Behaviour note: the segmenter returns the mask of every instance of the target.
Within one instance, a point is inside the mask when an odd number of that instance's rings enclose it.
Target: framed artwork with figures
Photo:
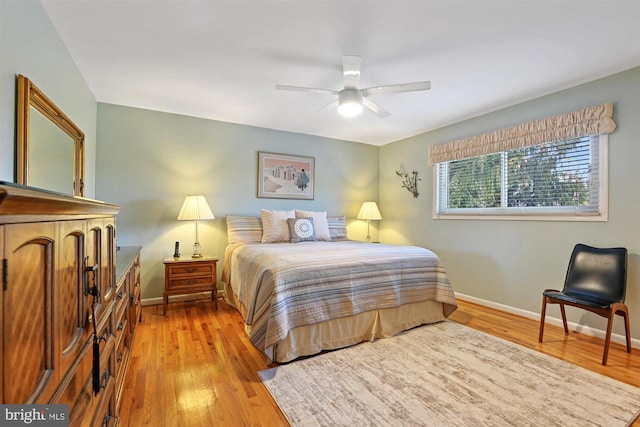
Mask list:
[[[264,152],[258,152],[259,167],[258,168],[258,198],[265,198],[301,199],[314,200],[315,158],[302,156],[283,154]]]

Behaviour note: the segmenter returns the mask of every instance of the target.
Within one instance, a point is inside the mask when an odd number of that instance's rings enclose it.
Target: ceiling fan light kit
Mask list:
[[[344,88],[340,91],[333,90],[284,85],[278,84],[274,87],[278,90],[283,90],[321,94],[337,95],[339,98],[321,109],[337,104],[339,113],[346,117],[354,117],[362,113],[364,106],[382,118],[386,117],[391,114],[379,105],[368,98],[370,95],[393,93],[429,90],[431,86],[429,81],[390,85],[359,89],[358,85],[360,77],[361,59],[359,56],[343,56],[343,74]]]
[[[345,89],[339,93],[339,100],[338,111],[342,116],[347,117],[354,117],[362,113],[363,109],[363,97],[362,93],[358,90],[354,89]]]

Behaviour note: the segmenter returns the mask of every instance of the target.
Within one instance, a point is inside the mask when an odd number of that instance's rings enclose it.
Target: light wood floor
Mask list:
[[[288,423],[255,373],[267,367],[262,356],[249,342],[244,331],[240,315],[223,301],[219,301],[218,310],[214,310],[211,300],[198,302],[175,303],[168,305],[166,317],[162,315],[162,306],[143,307],[141,322],[137,330],[120,410],[121,426],[287,426]],[[566,337],[561,329],[548,324],[545,329],[545,340],[541,345],[537,342],[539,322],[459,300],[459,309],[449,318],[465,325],[540,351],[635,386],[640,386],[640,349],[628,354],[623,346],[612,344],[607,367],[601,365],[603,344],[601,340],[572,332]],[[548,310],[548,315],[558,315],[551,306]]]

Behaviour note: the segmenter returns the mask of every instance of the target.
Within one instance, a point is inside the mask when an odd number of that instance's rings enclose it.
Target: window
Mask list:
[[[606,160],[608,138],[606,134],[597,136],[586,136],[558,142],[531,145],[521,148],[463,159],[437,163],[435,180],[436,190],[435,217],[509,217],[524,219],[606,220],[607,212],[606,183],[607,179]]]

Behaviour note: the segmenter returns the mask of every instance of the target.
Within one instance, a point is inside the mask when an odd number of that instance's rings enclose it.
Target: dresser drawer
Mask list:
[[[92,332],[84,343],[82,349],[76,362],[62,380],[59,388],[55,394],[52,403],[70,405],[70,409],[77,400],[87,376],[91,376],[92,370],[93,348],[93,334]],[[113,352],[115,341],[112,331],[112,316],[110,315],[102,318],[100,323],[97,328],[100,332],[103,339],[100,340],[99,350],[101,357],[101,367],[104,367],[103,362],[109,352]]]
[[[118,340],[119,335],[123,329],[121,324],[126,321],[128,317],[127,314],[128,302],[126,298],[124,298],[116,305],[115,309],[114,326],[115,330],[114,334]]]
[[[127,293],[126,286],[124,286],[125,282],[121,282],[121,283],[116,289],[116,293],[115,297],[116,305],[120,305],[124,301],[126,301],[127,297]]]
[[[112,335],[107,341],[106,345],[100,356],[100,375],[101,391],[96,395],[93,391],[93,372],[90,370],[88,375],[83,378],[83,383],[82,387],[77,394],[76,400],[70,404],[70,427],[79,426],[86,426],[95,425],[91,420],[96,421],[101,409],[113,396],[115,381],[112,370],[114,362],[114,346],[115,340]],[[89,361],[92,359],[91,349],[87,354]]]
[[[115,372],[116,384],[118,388],[116,391],[116,397],[119,401],[119,394],[121,391],[120,386],[124,385],[124,375],[126,371],[126,364],[127,364],[130,351],[129,344],[126,339],[122,339],[116,348],[115,353]]]
[[[114,427],[119,425],[119,419],[115,415],[114,405],[113,401],[105,396],[100,403],[92,423],[92,427]],[[112,390],[114,386],[114,382],[112,378],[106,389]]]
[[[129,310],[129,317],[130,333],[133,334],[137,325],[141,318],[141,308],[140,291],[139,286],[131,296]]]

